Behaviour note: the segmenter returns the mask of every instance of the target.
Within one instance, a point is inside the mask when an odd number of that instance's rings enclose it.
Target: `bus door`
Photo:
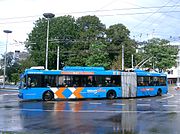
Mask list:
[[[122,93],[122,97],[126,98],[127,97],[136,97],[137,87],[137,76],[135,72],[122,72],[121,75]]]

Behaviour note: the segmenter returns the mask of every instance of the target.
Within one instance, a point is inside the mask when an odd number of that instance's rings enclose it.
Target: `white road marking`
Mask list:
[[[18,95],[18,93],[9,94],[5,93],[7,94],[0,94],[0,96],[11,96]]]
[[[99,103],[91,102],[89,104],[95,105],[99,105],[103,103]]]
[[[15,94],[7,94],[10,95],[18,95],[18,93],[13,93]]]
[[[13,102],[15,102],[19,103],[19,99],[15,100],[10,100],[4,101],[4,100],[0,102],[1,104],[5,104]],[[1,101],[1,97],[0,99]]]
[[[0,96],[5,96],[10,94],[1,94]]]
[[[150,106],[150,104],[137,104],[137,106]]]
[[[9,89],[3,89],[1,90],[0,88],[0,91],[7,92],[18,92],[18,89],[13,89],[15,90],[11,89],[13,90]]]
[[[174,96],[178,96],[178,94],[174,94]]]
[[[70,102],[70,101],[67,103],[72,104],[79,104],[79,102]]]
[[[176,94],[176,96],[180,96],[180,94]]]
[[[116,105],[123,106],[127,104],[119,103],[114,103],[111,105]]]
[[[177,107],[179,105],[162,105],[165,107]]]
[[[179,103],[180,101],[169,101],[168,99],[168,103]]]
[[[159,101],[171,98],[175,97],[174,96],[173,94],[168,94],[171,95],[157,100],[155,101]]]

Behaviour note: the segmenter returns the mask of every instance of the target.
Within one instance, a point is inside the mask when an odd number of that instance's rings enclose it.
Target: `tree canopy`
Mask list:
[[[171,68],[171,67],[176,65],[176,61],[178,52],[178,48],[171,45],[170,45],[168,40],[156,38],[155,38],[148,40],[149,41],[143,43],[143,51],[137,54],[141,55],[141,60],[146,59],[150,59],[148,60],[150,61],[143,65],[146,67],[152,68],[156,68],[160,70],[165,69]]]
[[[130,32],[126,26],[120,23],[109,26],[109,28],[106,28],[105,24],[103,24],[97,16],[93,16],[87,15],[88,16],[83,16],[76,19],[71,16],[62,16],[54,18],[50,20],[49,39],[49,54],[48,61],[49,69],[56,69],[57,59],[57,46],[61,47],[60,48],[60,68],[66,65],[81,66],[103,66],[109,69],[121,69],[122,47],[124,45],[125,63],[125,68],[129,68],[132,66],[131,59],[131,55],[134,55],[134,64],[137,64],[144,59],[148,57],[153,57],[148,63],[144,64],[144,67],[150,67],[154,66],[163,69],[172,67],[176,61],[177,49],[169,45],[167,40],[159,39],[153,39],[146,42],[141,43],[143,51],[137,51],[139,44],[134,40],[130,38]],[[28,43],[27,47],[31,56],[36,65],[44,65],[45,61],[46,32],[47,26],[47,19],[41,18],[36,21],[33,29],[29,35],[27,39]]]
[[[91,66],[95,65],[95,63],[95,62],[90,63],[96,56],[96,60],[100,62],[102,62],[97,64],[96,65],[100,65],[110,69],[118,57],[121,57],[121,48],[123,44],[125,47],[125,56],[128,61],[131,54],[135,52],[135,45],[136,45],[134,41],[130,39],[129,35],[130,31],[122,24],[117,24],[113,25],[106,29],[106,26],[101,22],[97,16],[91,16],[90,15],[86,16],[80,17],[75,20],[72,16],[63,16],[55,18],[50,20],[49,39],[49,69],[55,69],[56,65],[57,50],[57,46],[61,47],[60,48],[60,66],[67,65]],[[45,59],[46,30],[47,23],[45,19],[40,19],[36,21],[35,26],[29,36],[27,41],[30,42],[26,46],[30,52],[31,56],[38,65],[44,65]],[[96,44],[100,47],[103,46],[103,50],[99,49],[102,52],[95,56],[93,53],[97,53]],[[128,62],[124,65],[128,67],[130,66],[129,62]],[[101,58],[105,56],[107,58]]]
[[[112,25],[107,28],[105,24],[103,24],[97,16],[91,16],[89,15],[80,17],[76,19],[72,16],[68,15],[69,16],[62,16],[50,19],[49,36],[49,42],[48,69],[56,69],[57,59],[57,47],[59,46],[60,50],[60,54],[59,56],[60,60],[59,64],[61,69],[62,67],[67,65],[72,66],[102,66],[108,69],[122,69],[121,63],[122,61],[122,46],[124,46],[124,62],[125,68],[132,68],[132,60],[131,58],[133,54],[134,59],[133,64],[138,67],[159,69],[160,70],[166,69],[176,65],[177,54],[178,52],[178,48],[170,45],[168,40],[156,38],[151,39],[147,41],[138,42],[130,38],[130,32],[126,26],[120,23]],[[7,72],[8,80],[11,81],[17,82],[17,76],[27,68],[34,66],[45,66],[45,58],[47,26],[47,20],[44,18],[39,18],[34,24],[34,28],[28,35],[26,46],[28,50],[29,56],[25,59],[19,61],[19,60],[14,59],[14,53],[12,52],[7,53]],[[2,55],[1,64],[0,74],[3,74],[4,65],[4,61],[5,55]]]

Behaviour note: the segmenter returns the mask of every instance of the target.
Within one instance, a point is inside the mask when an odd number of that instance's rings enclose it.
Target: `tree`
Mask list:
[[[18,73],[19,67],[19,62],[15,60],[14,56],[14,52],[8,52],[6,55],[6,63],[7,61],[6,66],[6,72],[7,78],[9,82],[13,82],[12,74],[14,73]],[[2,55],[3,58],[1,60],[1,67],[4,71],[4,65],[5,55]]]
[[[87,15],[89,16],[83,16],[77,19],[76,22],[77,25],[79,29],[80,35],[80,39],[84,41],[89,41],[93,40],[93,41],[98,39],[104,37],[105,31],[106,28],[104,24],[102,24],[100,20],[97,16],[93,16]]]
[[[90,54],[86,62],[86,65],[89,66],[101,66],[106,67],[106,68],[110,66],[110,61],[108,53],[105,51],[107,50],[106,47],[107,47],[106,45],[101,43],[102,42],[98,42],[96,43],[91,45],[89,50],[90,52]]]
[[[129,40],[129,36],[130,32],[123,24],[114,24],[116,25],[112,25],[108,28],[106,33],[107,35],[108,40],[110,40],[113,44],[117,45],[117,46],[122,44],[124,41]]]
[[[79,37],[76,39],[76,43],[72,46],[71,52],[73,52],[72,56],[70,55],[69,59],[67,62],[68,65],[78,65],[82,66],[86,65],[87,60],[89,60],[90,51],[89,50],[92,45],[94,42],[99,41],[103,41],[105,32],[106,29],[104,24],[102,24],[98,17],[94,16],[87,15],[89,16],[83,16],[79,18],[76,20],[76,24],[79,30],[78,29],[78,33]]]
[[[11,67],[13,65],[14,53],[12,52],[8,52],[6,55],[6,67]],[[1,67],[4,68],[5,55],[2,55],[1,63]]]
[[[124,46],[125,62],[125,66],[126,68],[130,68],[131,66],[131,55],[136,53],[136,42],[129,37],[130,31],[122,24],[116,24],[109,27],[106,32],[107,36],[108,45],[108,49],[110,57],[111,60],[113,61],[112,68],[119,69],[121,69],[119,65],[117,64],[121,63],[122,51],[122,45]]]
[[[55,69],[56,65],[57,54],[56,54],[58,44],[60,47],[60,59],[61,59],[60,63],[64,62],[64,60],[67,60],[67,56],[63,53],[69,51],[71,48],[73,43],[71,41],[76,39],[78,35],[76,23],[75,25],[75,19],[71,16],[60,16],[62,17],[57,17],[53,19],[50,20],[49,39],[49,55],[48,59],[49,63],[48,62],[49,68],[50,69]],[[44,65],[45,61],[45,53],[46,35],[47,21],[44,19],[40,19],[35,22],[35,26],[32,31],[28,36],[27,42],[28,40],[28,42],[26,46],[28,49],[31,55],[31,57],[35,62],[36,64],[41,66]]]
[[[50,20],[49,39],[49,54],[48,58],[49,64],[49,69],[55,69],[56,65],[57,50],[57,46],[61,47],[60,48],[60,66],[67,65],[81,65],[81,66],[85,65],[86,61],[88,58],[90,45],[95,41],[103,39],[105,31],[105,25],[101,23],[98,17],[94,16],[90,16],[88,15],[89,16],[84,16],[79,18],[76,20],[71,16],[63,16],[54,18]],[[29,34],[26,47],[27,47],[30,53],[33,60],[38,65],[44,65],[45,61],[45,53],[46,35],[46,31],[47,23],[45,19],[40,19],[35,22],[35,26],[30,34]]]
[[[176,54],[177,56],[177,50],[168,45],[166,40],[162,40],[156,39],[147,41],[142,44],[143,51],[136,53],[138,43],[130,38],[130,32],[127,27],[122,24],[118,24],[112,25],[108,28],[101,22],[97,16],[92,16],[88,15],[80,17],[75,20],[73,16],[63,16],[54,18],[50,20],[49,39],[49,54],[48,61],[49,69],[56,69],[57,51],[57,46],[61,47],[60,48],[60,67],[63,67],[64,65],[83,66],[88,65],[97,66],[101,65],[110,68],[117,69],[121,69],[122,50],[122,46],[124,46],[124,54],[125,68],[131,68],[131,59],[132,53],[134,56],[135,64],[139,63],[141,60],[149,57],[153,57],[150,64],[146,63],[144,67],[149,67],[153,65],[159,68],[167,68],[175,64]],[[45,62],[46,31],[47,21],[43,18],[41,18],[35,22],[35,26],[32,31],[29,35],[27,40],[28,42],[26,46],[29,50],[31,61],[34,61],[33,65],[43,66]],[[172,57],[167,55],[172,54]]]
[[[19,61],[19,66],[18,73],[20,74],[24,72],[24,70],[33,66],[37,66],[37,63],[34,62],[32,58],[33,57],[28,56],[27,58]]]
[[[20,76],[19,78],[19,73],[13,73],[12,75],[11,73],[12,81],[14,82],[15,86],[19,80]]]
[[[169,68],[170,68],[176,64],[176,62],[178,50],[176,47],[171,46],[168,40],[156,38],[152,38],[154,39],[148,40],[148,41],[144,43],[144,52],[140,54],[144,55],[143,59],[147,58],[151,59],[143,66],[145,67],[154,68],[158,68],[159,70],[163,70]]]

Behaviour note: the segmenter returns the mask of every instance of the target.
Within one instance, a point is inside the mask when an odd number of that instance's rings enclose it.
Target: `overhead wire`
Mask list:
[[[139,33],[139,35],[133,35],[133,37],[138,36],[139,36],[141,40],[142,35],[146,36],[147,39],[150,34],[151,36],[151,33],[145,32],[150,30],[149,29],[157,20],[161,20],[160,19],[163,15],[164,14],[169,15],[170,17],[169,13],[175,11],[173,10],[172,9],[172,8],[176,7],[174,8],[180,7],[178,6],[179,0],[178,3],[177,1],[175,5],[174,3],[172,7],[171,7],[171,10],[166,11],[168,10],[164,11],[166,12],[162,11],[159,10],[165,7],[167,7],[167,3],[168,4],[172,1],[167,2],[164,6],[161,6],[161,8],[157,10],[155,10],[157,11],[151,14],[151,15],[147,17],[142,21],[133,27],[134,29],[138,27],[142,27],[144,28],[138,28],[141,29],[142,32]],[[157,12],[161,12],[161,15],[157,18],[151,21],[151,23],[144,27],[143,25],[141,24],[147,21],[151,16],[152,19],[152,17],[155,13],[159,13]],[[154,28],[152,28],[152,36],[156,34],[156,35],[158,34],[154,31],[158,29]],[[174,28],[174,24],[173,26],[170,24],[169,25],[169,20],[167,25],[170,27],[173,27]],[[180,17],[179,19],[177,18],[175,19],[180,20]],[[175,13],[177,11],[176,9]],[[171,35],[167,36],[170,37],[170,36]],[[159,33],[158,35],[160,35]],[[161,24],[162,26],[162,23]]]
[[[152,25],[158,21],[160,22],[158,23],[162,25],[162,22],[164,20],[160,19],[163,17],[163,15],[167,14],[167,13],[163,13],[159,16],[157,16],[159,17],[151,21],[151,23],[146,26],[142,31],[147,31],[148,28]],[[178,1],[175,5],[168,10],[168,13],[170,12],[174,10],[172,9],[176,9],[178,7],[176,6],[180,1]],[[174,26],[170,25],[169,22],[165,25],[167,25],[174,28]],[[152,28],[155,29],[158,27],[156,26],[154,27]],[[166,21],[163,22],[164,23],[165,22],[166,24]],[[158,20],[162,20],[161,21],[160,21]],[[163,19],[164,19],[165,18],[163,18]],[[179,21],[180,21],[180,20],[179,19]],[[159,25],[158,24],[158,26],[159,26]]]
[[[165,4],[166,5],[160,6],[143,6],[135,5],[139,7],[128,8],[110,9],[102,9],[104,8],[109,5],[107,4],[98,10],[83,11],[75,12],[60,13],[56,13],[56,15],[76,14],[81,13],[79,14],[92,13],[96,13],[111,12],[109,13],[111,14],[98,14],[97,16],[103,17],[114,16],[126,16],[130,15],[132,16],[136,15],[151,14],[139,24],[135,26],[137,26],[140,27],[142,23],[143,23],[148,19],[155,14],[162,13],[178,13],[180,12],[179,10],[173,11],[160,11],[160,9],[165,8],[173,8],[174,6],[179,7],[180,7],[180,5],[167,5],[170,1]],[[8,18],[0,18],[0,24],[6,24],[21,23],[25,23],[32,22],[37,20],[37,17],[42,17],[42,15],[35,15],[33,16],[16,17]],[[158,9],[155,11],[145,11],[147,12],[141,11],[143,9]],[[125,13],[111,13],[112,11],[129,11]],[[112,0],[110,4],[117,1],[117,0],[113,1]],[[134,10],[139,12],[128,12]],[[31,19],[29,20],[24,20],[26,19]],[[180,21],[180,18],[179,19]]]
[[[143,12],[129,13],[124,13],[110,14],[104,14],[100,15],[102,14],[98,15],[96,15],[102,17],[115,16],[119,16],[123,15],[124,16],[133,15],[137,15],[150,14],[155,13],[151,11],[149,12]],[[19,21],[15,21],[11,22],[12,21],[6,22],[0,22],[0,24],[4,24],[19,23],[23,23],[36,21],[38,19],[35,19],[31,20],[25,20],[21,21],[23,20]],[[176,11],[162,11],[156,12],[156,14],[161,13],[179,13],[180,11],[180,10]],[[134,27],[134,28],[139,25],[141,24],[139,24]]]
[[[100,8],[99,10],[101,10],[111,5],[117,1],[119,0],[113,0],[111,1]]]
[[[155,11],[154,11],[148,16],[139,23],[134,26],[133,27],[132,29],[136,28],[140,26],[147,20],[155,14],[159,12],[160,12],[161,9],[165,7],[165,6],[171,2],[171,0],[169,1],[164,5],[160,7]],[[161,13],[163,13],[162,11]]]
[[[150,9],[162,8],[166,7],[166,8],[170,7],[174,7],[174,5],[170,5],[166,6],[165,5],[163,6],[153,6],[147,7],[143,6],[145,7],[131,8],[125,8],[115,9],[111,9],[101,10],[103,9],[96,10],[84,11],[74,12],[58,13],[54,13],[57,15],[66,15],[71,14],[69,15],[74,14],[80,14],[89,13],[108,12],[116,11],[125,10],[129,11],[132,10]],[[150,11],[152,12],[143,12],[127,13],[113,14],[105,15],[101,14],[100,16],[108,16],[123,15],[131,15],[146,14],[154,13],[155,12]],[[36,15],[32,16],[26,16],[20,17],[4,18],[0,18],[0,21],[11,20],[17,19],[21,19],[34,18],[40,17],[43,15]],[[33,19],[29,20],[23,20],[19,21],[7,22],[0,23],[1,24],[8,23],[29,22],[35,20]],[[157,12],[155,13],[162,13],[162,12],[155,11]],[[180,12],[180,11],[172,11],[175,12]],[[180,7],[180,5],[175,5],[179,7]],[[167,11],[163,11],[163,14],[165,12]]]

